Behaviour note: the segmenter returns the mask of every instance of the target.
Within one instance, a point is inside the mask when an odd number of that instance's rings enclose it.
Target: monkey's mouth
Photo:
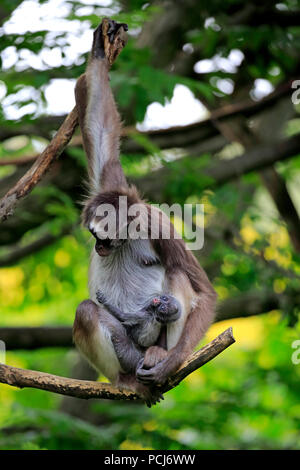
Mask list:
[[[108,239],[103,239],[99,240],[99,238],[96,243],[95,248],[96,251],[99,256],[108,256],[111,252],[113,248],[111,239],[107,238]]]

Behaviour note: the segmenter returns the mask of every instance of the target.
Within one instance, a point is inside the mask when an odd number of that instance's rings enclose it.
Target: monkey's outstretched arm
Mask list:
[[[104,19],[95,31],[92,49],[88,66],[85,74],[78,79],[75,90],[76,103],[84,146],[88,159],[88,169],[92,193],[96,193],[100,190],[112,190],[128,186],[119,160],[119,139],[121,128],[120,118],[116,106],[109,83],[109,67],[124,46],[127,29],[127,25],[118,23],[112,20]]]

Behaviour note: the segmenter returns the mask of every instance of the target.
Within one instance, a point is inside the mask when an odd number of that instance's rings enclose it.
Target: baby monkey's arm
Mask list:
[[[122,323],[126,323],[126,325],[135,325],[145,320],[145,315],[146,311],[147,310],[143,309],[137,312],[131,313],[126,313],[122,311],[117,307],[108,302],[104,294],[99,290],[98,290],[96,294],[97,301],[105,307],[111,315],[112,315]]]

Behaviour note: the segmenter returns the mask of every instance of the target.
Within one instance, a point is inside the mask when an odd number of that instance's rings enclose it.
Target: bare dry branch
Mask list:
[[[110,384],[67,378],[36,371],[22,369],[10,366],[4,364],[0,364],[0,383],[6,384],[20,388],[35,388],[73,397],[88,399],[93,398],[101,398],[117,400],[138,400],[142,398],[135,393],[124,389],[118,389]],[[162,392],[165,393],[178,385],[185,377],[217,356],[228,347],[235,342],[231,328],[229,328],[212,341],[196,352],[191,355],[174,375],[169,378],[165,385],[161,387]]]
[[[52,140],[33,165],[17,183],[14,187],[10,189],[0,202],[0,220],[5,220],[8,216],[12,214],[16,205],[19,200],[27,195],[40,181],[49,169],[51,165],[60,155],[70,140],[78,123],[76,106],[69,114],[60,128]]]

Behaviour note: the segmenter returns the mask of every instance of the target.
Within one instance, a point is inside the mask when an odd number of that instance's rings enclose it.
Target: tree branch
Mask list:
[[[278,294],[269,289],[255,290],[239,294],[224,300],[218,304],[217,311],[216,322],[237,318],[244,318],[259,315],[275,310],[283,310],[288,312],[299,306],[300,302],[300,294],[298,288],[290,289],[286,292]],[[39,327],[0,327],[0,340],[4,341],[7,350],[18,350],[22,349],[31,350],[47,347],[72,347],[72,326],[41,326]]]
[[[17,202],[28,194],[40,181],[49,169],[51,165],[60,155],[70,140],[78,123],[78,119],[76,106],[67,117],[57,133],[52,140],[33,165],[8,193],[0,200],[0,221],[5,220],[8,216],[12,215]]]
[[[46,247],[50,245],[72,231],[73,226],[65,226],[59,233],[55,234],[48,233],[28,244],[23,246],[14,246],[12,249],[11,247],[9,252],[0,257],[0,267],[4,267],[13,265],[20,260],[32,254],[37,252]]]
[[[264,170],[261,174],[261,176],[265,184],[273,199],[278,211],[285,222],[290,236],[291,241],[296,252],[300,253],[300,219],[294,204],[289,193],[285,182],[283,178],[276,170],[277,169],[271,167]]]
[[[198,181],[195,177],[194,181],[196,190],[202,190],[208,187],[214,187],[226,183],[231,180],[250,172],[262,169],[272,165],[278,161],[282,161],[300,153],[300,133],[294,136],[280,141],[272,145],[267,144],[258,146],[245,152],[243,155],[227,160],[212,161],[214,162],[207,167],[203,168]],[[178,165],[180,165],[180,178],[182,179],[185,171],[191,172],[191,157],[185,157],[157,170],[152,172],[142,177],[132,178],[131,181],[143,189],[144,194],[153,201],[166,199],[168,187],[172,187],[172,181],[174,177],[175,185],[178,177]],[[195,161],[196,167],[195,172],[199,173],[199,167],[197,167],[197,161]],[[188,188],[190,194],[193,189],[191,184]],[[181,196],[186,196],[183,192]]]
[[[69,326],[43,326],[39,327],[0,327],[0,340],[4,342],[7,350],[33,350],[41,348],[54,347],[73,347],[72,334],[72,328]]]
[[[122,136],[125,138],[122,144],[122,148],[125,153],[137,153],[145,151],[143,147],[139,142],[132,139],[131,135],[135,134],[145,136],[151,140],[155,145],[162,149],[178,147],[184,148],[209,138],[220,135],[214,124],[215,120],[224,120],[229,119],[240,114],[249,117],[273,105],[277,100],[291,92],[292,78],[290,80],[278,86],[273,92],[263,99],[259,101],[254,101],[250,99],[244,100],[240,102],[224,106],[218,109],[214,110],[208,118],[198,122],[184,126],[176,126],[165,129],[153,130],[140,132],[133,126],[125,127],[122,132]],[[14,126],[10,125],[6,127],[3,125],[0,130],[0,140],[4,140],[19,135],[41,135],[41,129],[43,129],[43,136],[49,138],[50,131],[61,125],[63,116],[50,116],[46,118],[43,117],[29,124]],[[74,145],[81,145],[81,138],[76,136],[74,139]],[[45,136],[45,129],[47,125],[49,119],[48,130]]]
[[[36,161],[39,156],[39,154],[35,154],[37,155],[32,155],[26,156],[19,158],[12,158],[0,159],[0,166],[7,166],[12,165],[19,166],[23,166],[33,162]]]
[[[245,25],[257,28],[259,26],[264,25],[271,26],[275,26],[283,28],[286,28],[299,25],[300,17],[300,10],[280,11],[275,8],[270,8],[267,4],[266,6],[262,5],[261,7],[254,4],[247,4],[244,8],[236,13],[228,22],[229,26],[239,25],[237,26]]]
[[[101,398],[117,400],[137,400],[142,398],[135,393],[124,389],[119,389],[109,384],[83,380],[71,379],[41,372],[22,369],[10,366],[4,364],[0,364],[0,383],[6,384],[20,388],[35,388],[48,391],[59,394],[88,399],[93,398]],[[214,358],[228,347],[235,342],[232,332],[232,328],[229,328],[212,341],[189,357],[175,374],[170,377],[166,383],[161,389],[163,393],[167,392],[175,387],[188,375]]]

